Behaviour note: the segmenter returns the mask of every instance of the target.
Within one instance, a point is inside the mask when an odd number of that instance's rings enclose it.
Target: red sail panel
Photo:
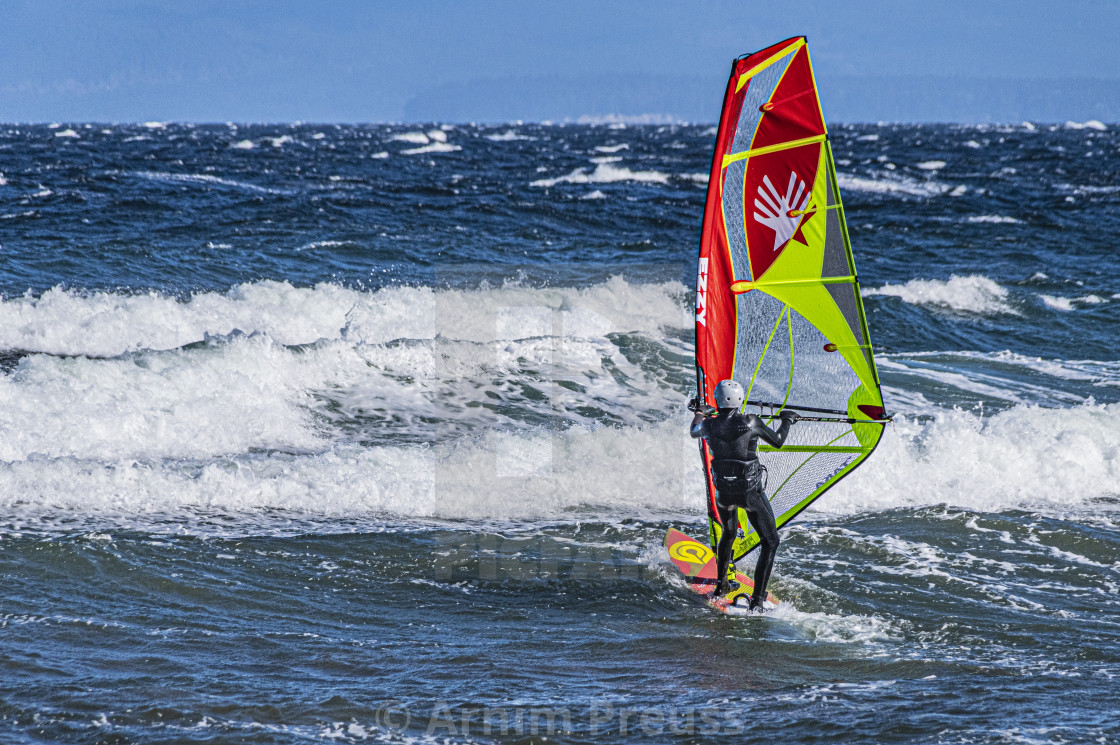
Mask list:
[[[747,167],[747,182],[758,187],[744,192],[745,231],[752,279],[759,280],[798,234],[804,222],[812,216],[810,200],[812,188],[816,181],[822,145],[818,144],[772,152],[750,158]],[[787,218],[791,213],[801,212],[794,221]]]
[[[733,294],[730,289],[734,278],[723,220],[721,192],[723,179],[722,154],[729,150],[734,139],[743,95],[736,95],[737,71],[745,60],[738,60],[734,63],[726,91],[715,144],[705,207],[697,275],[696,326],[696,350],[698,365],[707,378],[700,381],[702,397],[710,404],[714,404],[713,393],[715,384],[731,374],[732,358],[727,352],[734,349],[736,314]]]
[[[752,149],[760,148],[824,134],[826,130],[810,68],[807,45],[802,44],[796,52],[769,99],[762,107],[763,115],[751,145]]]

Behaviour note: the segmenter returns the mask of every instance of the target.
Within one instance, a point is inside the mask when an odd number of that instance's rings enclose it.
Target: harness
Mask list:
[[[713,459],[711,463],[713,475],[716,487],[719,491],[727,493],[745,493],[756,487],[761,487],[764,491],[768,478],[768,470],[756,459],[749,460],[727,459]]]

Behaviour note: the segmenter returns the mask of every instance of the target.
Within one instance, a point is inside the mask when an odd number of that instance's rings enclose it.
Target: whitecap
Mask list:
[[[1120,462],[1114,454],[1120,451],[1120,403],[1055,409],[1021,406],[986,417],[958,410],[941,410],[930,420],[898,418],[886,430],[874,456],[830,491],[829,498],[817,501],[809,512],[852,514],[897,507],[948,504],[972,511],[995,512],[1010,509],[1064,513],[1070,510],[1100,510],[1097,499],[1120,496]],[[883,488],[884,484],[906,485],[903,489]]]
[[[421,132],[407,132],[392,135],[389,139],[393,141],[397,141],[421,145],[427,145],[430,141],[429,136]]]
[[[1048,307],[1054,310],[1065,312],[1072,311],[1073,307],[1072,300],[1066,297],[1054,296],[1044,294],[1040,294],[1039,299]]]
[[[1061,296],[1054,296],[1040,293],[1039,298],[1047,307],[1057,311],[1068,312],[1075,309],[1075,303],[1086,305],[1095,305],[1108,302],[1108,300],[1100,296],[1093,294],[1072,298]]]
[[[988,278],[980,275],[961,276],[953,275],[947,280],[933,280],[913,279],[901,285],[888,284],[876,289],[862,289],[863,296],[894,296],[909,304],[926,305],[962,312],[981,314],[1019,314],[1008,302],[1008,290]]]
[[[485,138],[491,141],[498,142],[523,141],[534,140],[535,138],[523,135],[522,135],[511,129],[509,129],[502,133],[485,135]]]
[[[132,174],[150,180],[183,183],[192,183],[208,185],[220,185],[257,192],[277,194],[288,194],[292,192],[264,187],[253,184],[215,176],[207,174],[173,173],[163,172],[137,172]]]
[[[254,149],[255,145],[250,139],[244,139],[230,145],[231,148],[238,149],[247,150]]]
[[[434,153],[445,153],[458,151],[462,150],[461,146],[451,144],[439,141],[435,141],[420,147],[402,150],[400,154],[407,155],[412,155]]]
[[[918,169],[930,171],[943,169],[948,164],[944,161],[938,160],[931,160],[918,163],[916,166]]]
[[[1014,224],[1021,224],[1022,221],[1013,217],[998,215],[975,215],[967,217],[967,222],[972,223]]]
[[[542,179],[532,182],[530,186],[551,187],[561,183],[583,184],[592,183],[608,183],[622,181],[632,181],[664,184],[668,182],[668,175],[657,171],[633,171],[624,167],[617,167],[607,163],[599,163],[590,174],[586,168],[578,168],[566,175],[550,179]]]
[[[594,150],[604,153],[616,153],[625,149],[629,149],[629,145],[625,143],[606,146],[596,146]]]
[[[1090,120],[1081,123],[1072,121],[1067,121],[1064,126],[1068,129],[1080,130],[1089,129],[1097,131],[1107,131],[1107,126],[1098,120]]]
[[[62,131],[54,133],[55,138],[80,138],[80,136],[74,129],[69,128]]]
[[[837,174],[838,185],[845,190],[885,194],[895,194],[922,197],[929,197],[941,195],[950,190],[949,186],[932,181],[920,181],[903,177],[893,177],[878,179],[851,176],[846,174]]]

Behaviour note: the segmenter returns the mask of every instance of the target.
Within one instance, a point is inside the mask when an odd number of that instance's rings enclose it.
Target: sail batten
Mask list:
[[[701,239],[697,289],[696,344],[697,377],[700,396],[711,405],[715,384],[728,377],[741,383],[752,400],[769,401],[771,418],[783,408],[830,414],[809,418],[793,427],[787,446],[779,450],[763,446],[759,453],[775,491],[770,496],[779,529],[865,459],[877,445],[884,428],[883,403],[833,160],[805,38],[797,37],[735,60],[729,77],[714,148]],[[708,449],[700,444],[708,480],[710,536],[714,544],[723,528],[716,512]],[[758,544],[745,519],[740,520],[743,535],[736,543],[735,556],[741,556]],[[849,431],[838,431],[837,423],[847,424]]]

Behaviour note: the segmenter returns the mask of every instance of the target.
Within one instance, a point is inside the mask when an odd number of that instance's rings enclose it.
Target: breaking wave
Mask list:
[[[947,280],[931,280],[915,279],[902,284],[887,284],[879,288],[862,290],[863,296],[891,296],[899,298],[906,303],[932,306],[955,311],[979,314],[1003,314],[1020,315],[1009,303],[1007,289],[988,278],[980,275],[959,276],[953,275]]]

